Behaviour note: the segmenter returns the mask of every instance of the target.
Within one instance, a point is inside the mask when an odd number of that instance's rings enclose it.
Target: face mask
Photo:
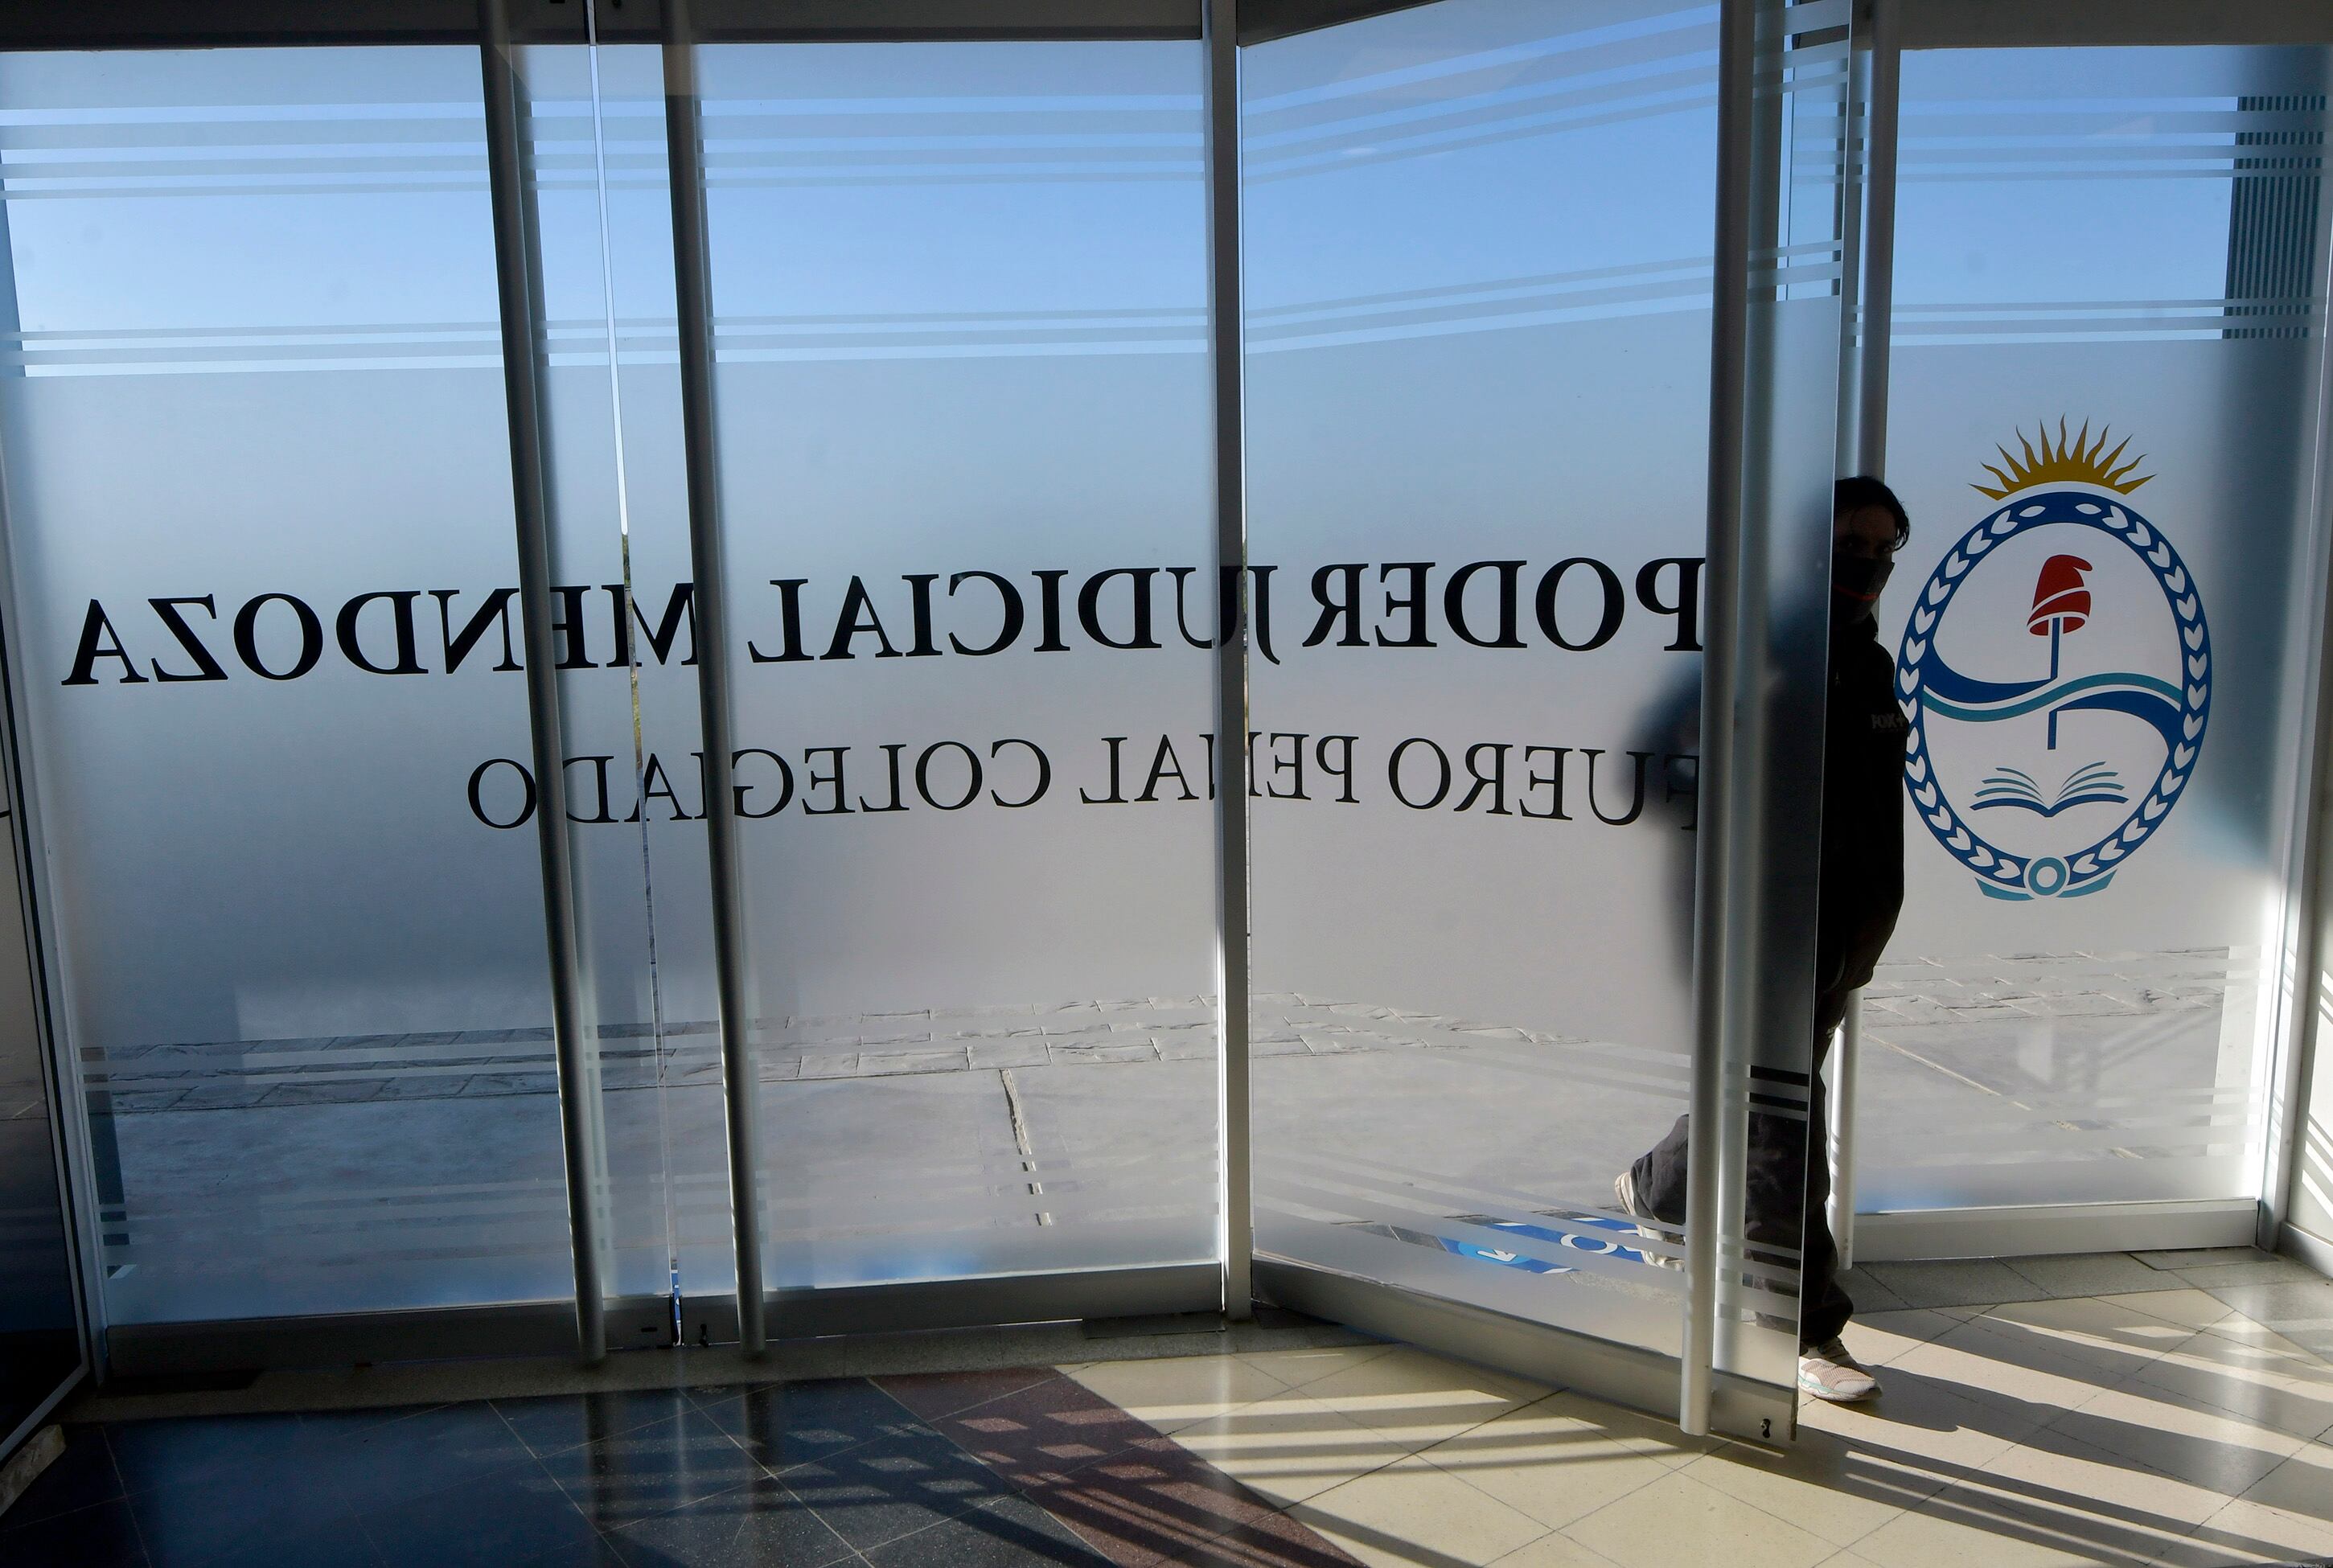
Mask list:
[[[1871,613],[1894,568],[1892,559],[1873,559],[1839,553],[1833,559],[1831,609],[1833,619],[1849,623]]]

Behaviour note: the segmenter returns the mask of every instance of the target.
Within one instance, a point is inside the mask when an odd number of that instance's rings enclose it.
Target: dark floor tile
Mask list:
[[[393,1421],[358,1425],[319,1444],[312,1461],[316,1474],[328,1477],[350,1508],[360,1513],[392,1504],[414,1505],[440,1493],[496,1474],[531,1468],[533,1456],[493,1405],[478,1402],[421,1410]]]
[[[927,1527],[938,1520],[1007,1496],[1010,1490],[999,1476],[953,1443],[926,1429],[917,1429],[787,1469],[782,1479],[840,1535],[859,1552]]]
[[[1058,1377],[930,1423],[938,1431],[992,1466],[1016,1488],[1070,1472],[1158,1435],[1153,1428],[1070,1379]]]
[[[1083,1337],[1091,1341],[1200,1334],[1227,1334],[1230,1324],[1221,1312],[1203,1312],[1136,1315],[1083,1320],[1079,1326]]]
[[[1060,1568],[1111,1568],[1109,1561],[1024,1497],[1001,1499],[864,1554],[869,1568],[1035,1568],[1041,1564]]]
[[[446,1408],[448,1401],[370,1407],[361,1409],[308,1412],[301,1420],[322,1438],[328,1439],[361,1431],[371,1427],[396,1421],[430,1410]]]
[[[127,1496],[226,1475],[295,1475],[312,1455],[316,1438],[297,1415],[248,1415],[243,1416],[137,1420],[109,1424],[104,1430]]]
[[[629,1568],[758,1568],[766,1564],[782,1564],[784,1568],[821,1568],[858,1562],[852,1549],[782,1483],[763,1477],[670,1513],[629,1525],[609,1537],[610,1544]]]
[[[562,1547],[539,1556],[509,1560],[503,1568],[633,1568],[633,1564],[620,1555],[610,1539],[602,1533],[589,1542]]]
[[[1023,1494],[1122,1568],[1152,1568],[1174,1561],[1192,1548],[1238,1529],[1265,1527],[1274,1516],[1271,1505],[1246,1487],[1163,1437],[1155,1437],[1061,1477],[1029,1487]]]
[[[574,1448],[544,1457],[539,1460],[588,1518],[601,1529],[611,1531],[740,1486],[764,1474],[752,1456],[710,1414],[692,1408],[682,1414]]]
[[[266,1554],[338,1531],[355,1531],[354,1513],[333,1483],[335,1477],[322,1468],[303,1473],[295,1463],[277,1458],[246,1469],[217,1473],[164,1487],[133,1494],[128,1501],[150,1558],[164,1568],[214,1563],[235,1554]],[[287,1552],[278,1562],[301,1562]]]
[[[128,1504],[115,1500],[34,1521],[18,1523],[0,1532],[0,1561],[12,1568],[141,1568],[149,1562]],[[0,1523],[14,1520],[14,1509]]]
[[[121,1498],[126,1493],[101,1427],[74,1424],[64,1429],[65,1446],[62,1452],[46,1467],[0,1518],[0,1530],[20,1527],[53,1515]]]
[[[1906,1302],[1896,1293],[1881,1283],[1865,1268],[1850,1268],[1839,1270],[1837,1277],[1840,1287],[1847,1293],[1858,1314],[1906,1309]]]
[[[298,1533],[283,1535],[264,1531],[222,1555],[202,1560],[201,1568],[385,1568],[385,1561],[356,1520],[345,1517]]]
[[[831,1456],[866,1443],[923,1429],[901,1405],[865,1379],[810,1380],[756,1387],[725,1399],[701,1392],[694,1396],[701,1408],[771,1470],[779,1473],[794,1465]]]
[[[678,1416],[692,1407],[689,1394],[678,1389],[540,1397],[494,1401],[495,1407],[531,1450],[538,1454],[552,1454],[590,1442],[620,1435]]]
[[[1980,1305],[2047,1298],[2047,1292],[2001,1261],[1989,1259],[1876,1263],[1858,1272],[1875,1281],[1906,1307]]]
[[[1048,1367],[1022,1367],[958,1372],[916,1374],[876,1378],[873,1382],[920,1420],[929,1422],[1061,1376],[1057,1370]]]
[[[440,1492],[411,1506],[387,1502],[362,1515],[363,1528],[389,1568],[503,1568],[522,1562],[589,1561],[599,1535],[584,1514],[538,1464],[531,1462],[523,1468],[506,1469]]]

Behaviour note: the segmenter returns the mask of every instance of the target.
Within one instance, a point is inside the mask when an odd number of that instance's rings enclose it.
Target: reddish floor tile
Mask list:
[[[1039,1366],[969,1372],[878,1377],[870,1381],[919,1420],[929,1422],[1062,1376],[1054,1368]]]
[[[1220,1536],[1190,1548],[1170,1560],[1173,1568],[1363,1568],[1359,1561],[1285,1513],[1269,1513]]]
[[[1026,1487],[1024,1493],[1123,1568],[1153,1568],[1206,1541],[1267,1517],[1272,1510],[1262,1498],[1214,1467],[1159,1439],[1087,1465],[1068,1475]]]
[[[1099,1460],[1115,1456],[1145,1440],[1165,1442],[1151,1427],[1068,1378],[1056,1378],[929,1423],[996,1471],[1014,1487],[1028,1487],[1073,1473]]]

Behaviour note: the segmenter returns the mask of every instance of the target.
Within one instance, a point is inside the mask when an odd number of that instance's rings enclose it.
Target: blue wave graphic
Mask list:
[[[2159,678],[2129,672],[2107,672],[2061,679],[2004,683],[1981,681],[1960,674],[1933,651],[1921,665],[1922,702],[1931,712],[1945,717],[1977,722],[2001,722],[2040,711],[2102,710],[2126,712],[2148,723],[2160,733],[2168,748],[2179,744],[2183,693],[2177,685]]]

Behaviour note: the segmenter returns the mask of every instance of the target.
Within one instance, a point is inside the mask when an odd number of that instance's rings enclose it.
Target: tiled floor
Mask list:
[[[130,1563],[506,1565],[782,1564],[789,1568],[983,1568],[1036,1563],[1105,1568],[1169,1563],[1330,1568],[1350,1562],[1246,1490],[1052,1368],[886,1379],[830,1379],[752,1388],[554,1396],[378,1412],[250,1415],[111,1424],[74,1429],[66,1451],[0,1525],[0,1563],[103,1568]]]
[[[2242,1249],[2223,1254],[2102,1255],[1962,1263],[1877,1265],[1849,1283],[1867,1312],[1848,1330],[1850,1344],[1882,1372],[1884,1397],[1870,1408],[1807,1407],[1799,1440],[1785,1453],[1685,1439],[1672,1426],[1396,1346],[1273,1352],[1238,1359],[1288,1387],[1213,1406],[1186,1363],[1095,1366],[1072,1374],[1212,1460],[1335,1544],[1368,1563],[1551,1565],[1919,1568],[2094,1563],[2205,1565],[2333,1557],[2333,1285],[2289,1260]]]
[[[1786,1453],[1683,1439],[1670,1424],[1400,1346],[1349,1343],[1235,1349],[1222,1336],[1184,1335],[1141,1359],[716,1388],[497,1399],[411,1409],[106,1421],[75,1428],[66,1453],[0,1522],[0,1563],[413,1564],[784,1564],[786,1568],[1342,1568],[1346,1565],[1844,1568],[2158,1563],[2180,1568],[2333,1557],[2333,1282],[2248,1251],[1877,1267],[1854,1285],[1867,1310],[1848,1339],[1883,1374],[1884,1398],[1866,1410],[1813,1406]]]

